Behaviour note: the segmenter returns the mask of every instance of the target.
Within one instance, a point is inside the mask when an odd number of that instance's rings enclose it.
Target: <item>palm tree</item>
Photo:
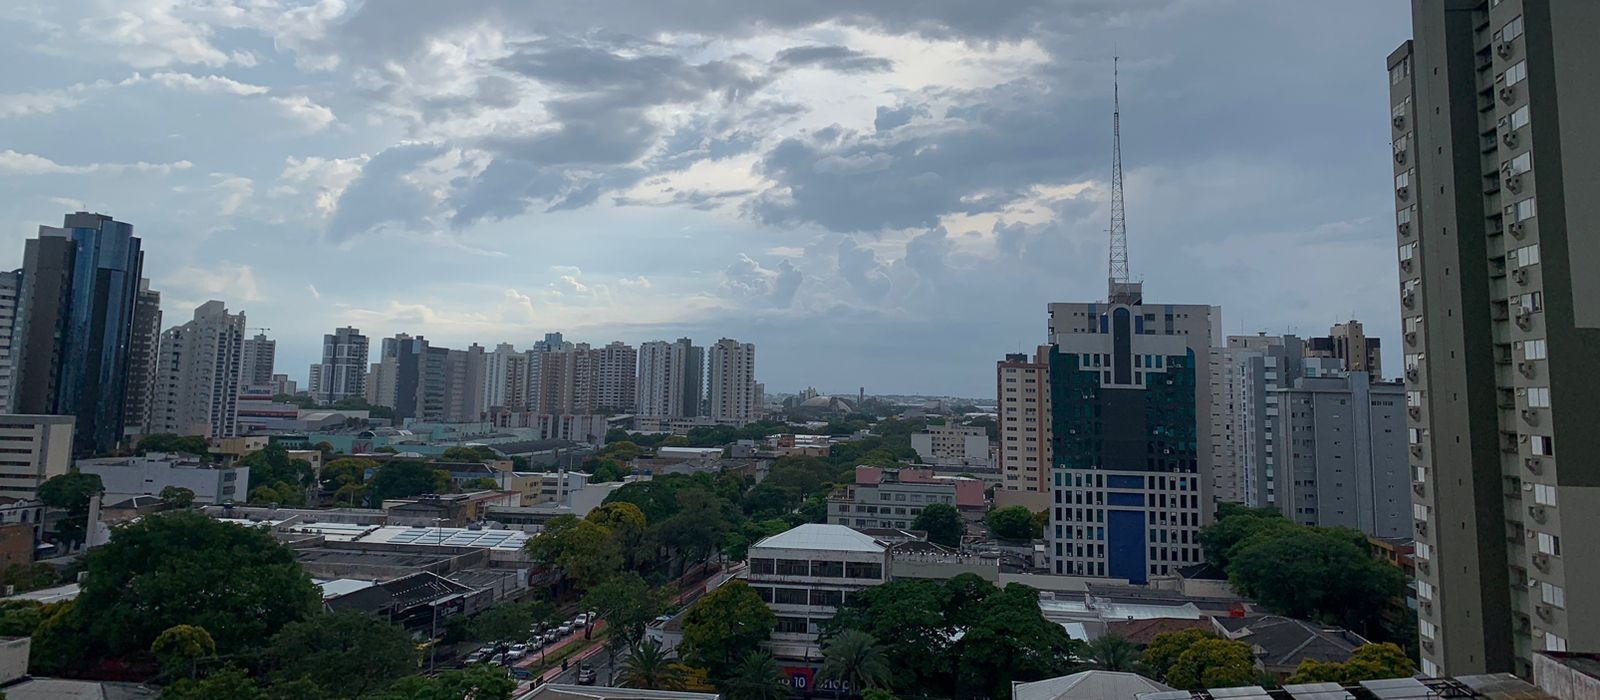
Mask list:
[[[684,677],[683,668],[665,652],[655,640],[647,640],[639,645],[635,646],[626,658],[618,682],[624,687],[659,690],[681,690],[684,685]]]
[[[723,696],[728,700],[786,700],[789,696],[789,691],[779,668],[769,653],[763,651],[747,654],[735,665],[729,677],[723,684]]]
[[[840,681],[847,685],[849,690],[859,694],[867,689],[887,686],[891,677],[889,664],[873,636],[861,630],[847,629],[838,634],[823,646],[824,662],[820,670],[821,680]]]
[[[1115,634],[1105,634],[1086,645],[1085,650],[1089,665],[1097,669],[1111,671],[1133,671],[1140,656],[1138,647],[1125,638]]]

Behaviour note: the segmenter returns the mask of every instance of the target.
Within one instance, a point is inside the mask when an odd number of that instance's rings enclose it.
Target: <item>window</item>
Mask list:
[[[752,558],[750,561],[751,573],[759,575],[772,575],[774,572],[774,560],[769,558]]]
[[[1550,405],[1550,389],[1547,387],[1532,387],[1527,389],[1526,403],[1529,408],[1548,408]]]
[[[838,607],[843,604],[843,595],[841,591],[824,589],[812,589],[810,592],[810,604],[814,606],[821,606]]]
[[[776,575],[783,576],[809,576],[809,562],[806,560],[793,560],[781,559],[776,561],[775,570]]]
[[[1419,332],[1422,327],[1422,317],[1420,316],[1407,317],[1403,322],[1404,332],[1409,333]]]
[[[1536,203],[1534,197],[1531,197],[1521,200],[1506,208],[1506,216],[1516,222],[1526,221],[1535,217],[1537,213]]]
[[[1400,173],[1395,176],[1395,188],[1398,190],[1402,188],[1408,187],[1410,183],[1412,170],[1407,170]]]
[[[1420,286],[1420,280],[1414,279],[1407,279],[1402,284],[1402,296],[1414,294]]]
[[[1415,542],[1414,555],[1417,558],[1427,560],[1431,560],[1431,545],[1423,542]]]
[[[1396,218],[1397,224],[1403,225],[1410,223],[1413,219],[1415,211],[1415,205],[1398,210],[1397,209]]]
[[[1433,600],[1434,596],[1434,587],[1428,582],[1419,580],[1417,583],[1417,594],[1419,599],[1424,600]]]
[[[1507,262],[1515,267],[1526,267],[1540,262],[1540,253],[1538,244],[1530,245],[1508,251],[1507,256]]]
[[[846,577],[858,579],[882,579],[882,565],[877,563],[846,562]]]
[[[1406,370],[1418,369],[1424,357],[1424,353],[1408,353],[1403,356],[1403,363]]]
[[[1547,484],[1534,484],[1534,489],[1533,491],[1535,503],[1542,505],[1552,506],[1556,505],[1556,486]]]
[[[1408,444],[1417,445],[1423,444],[1423,430],[1419,428],[1408,428]]]
[[[1413,506],[1413,512],[1415,520],[1427,521],[1429,516],[1429,508],[1426,504],[1414,503]]]
[[[807,605],[809,597],[807,589],[801,588],[787,588],[779,587],[773,589],[773,603],[784,605]]]
[[[837,561],[820,561],[811,561],[811,576],[821,578],[841,578],[844,574],[844,567],[843,562]]]
[[[1402,118],[1408,114],[1411,101],[1411,99],[1408,95],[1404,100],[1393,107],[1391,113],[1393,118]]]
[[[1510,113],[1508,124],[1511,129],[1519,129],[1528,124],[1530,119],[1529,106],[1525,105]]]
[[[1559,537],[1548,533],[1537,533],[1538,551],[1541,553],[1553,556],[1560,556],[1560,541]]]
[[[1533,455],[1540,456],[1553,456],[1553,442],[1551,436],[1533,435],[1530,439],[1530,450]]]
[[[1406,392],[1407,407],[1420,407],[1422,404],[1422,391],[1411,390]]]
[[[1417,246],[1415,242],[1399,245],[1398,253],[1400,261],[1407,262],[1413,259],[1415,255],[1415,251]]]
[[[776,622],[775,631],[780,633],[801,634],[805,634],[809,632],[806,618],[785,617],[781,616],[776,618]]]
[[[1390,69],[1391,85],[1399,85],[1406,77],[1410,75],[1410,57],[1406,57]]]
[[[1435,639],[1437,631],[1435,625],[1431,622],[1427,620],[1418,620],[1419,632],[1422,637],[1430,640]]]
[[[1514,298],[1522,311],[1531,312],[1542,310],[1542,292],[1532,292]]]
[[[1551,651],[1567,651],[1567,643],[1565,639],[1555,634],[1547,632],[1545,636],[1546,646],[1546,650]]]
[[[1510,66],[1504,73],[1500,82],[1505,86],[1511,86],[1519,83],[1526,79],[1527,75],[1527,70],[1526,61],[1524,60]]]
[[[1510,42],[1523,34],[1523,17],[1519,15],[1508,22],[1504,25],[1499,33],[1501,41]]]
[[[1541,582],[1541,597],[1544,603],[1560,607],[1565,607],[1564,590],[1562,587],[1546,582]]]
[[[1531,170],[1531,152],[1525,152],[1516,156],[1506,163],[1505,170],[1511,174],[1516,174],[1525,173]]]

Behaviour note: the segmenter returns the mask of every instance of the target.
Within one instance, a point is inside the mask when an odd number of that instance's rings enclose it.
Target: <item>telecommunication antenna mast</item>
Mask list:
[[[1120,113],[1118,57],[1114,56],[1113,163],[1111,187],[1111,210],[1108,282],[1109,300],[1114,302],[1128,291],[1129,269],[1123,186],[1123,173],[1120,143]]]

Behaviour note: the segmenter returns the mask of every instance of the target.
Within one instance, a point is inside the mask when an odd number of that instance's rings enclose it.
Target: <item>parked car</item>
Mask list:
[[[474,651],[467,656],[463,661],[463,665],[471,665],[483,662],[485,655],[479,651]]]
[[[564,624],[557,629],[558,639],[568,636],[574,631],[574,626],[570,624]]]
[[[507,652],[507,655],[513,658],[521,658],[529,651],[529,645],[524,643],[517,643],[512,645]]]
[[[580,613],[571,623],[574,628],[581,628],[588,625],[590,617],[588,613]]]
[[[593,685],[596,680],[596,672],[588,664],[582,664],[578,671],[576,680],[578,685]]]
[[[491,657],[488,663],[492,666],[504,666],[507,660],[505,654],[501,653],[498,653]]]

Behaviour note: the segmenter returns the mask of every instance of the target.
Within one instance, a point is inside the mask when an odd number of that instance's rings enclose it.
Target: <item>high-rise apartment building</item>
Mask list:
[[[271,387],[275,370],[275,341],[268,338],[263,332],[243,341],[241,380],[243,385],[249,387]]]
[[[0,272],[0,414],[11,413],[15,402],[14,391],[15,387],[14,380],[16,372],[15,356],[12,346],[18,311],[18,296],[21,290],[22,270]]]
[[[637,382],[638,354],[635,348],[620,341],[614,341],[601,348],[592,351],[595,357],[593,378],[595,383],[593,395],[595,412],[625,413],[634,409],[637,397]]]
[[[229,314],[223,302],[211,300],[197,308],[191,321],[162,333],[151,412],[151,432],[212,437],[231,437],[237,434],[237,407],[241,385],[243,347],[246,321],[243,313]]]
[[[1048,359],[1051,419],[1051,523],[1047,534],[1046,564],[1054,573],[1125,578],[1137,584],[1202,560],[1197,536],[1203,520],[1210,516],[1210,353],[1218,333],[1220,310],[1213,306],[1144,304],[1140,283],[1113,283],[1109,302],[1049,304],[1049,333],[1053,347]]]
[[[676,341],[653,341],[641,344],[637,353],[636,412],[640,417],[661,418],[682,418],[702,415],[701,404],[705,395],[705,361],[704,348],[693,344],[690,338],[682,338]]]
[[[1404,387],[1398,383],[1375,381],[1366,372],[1337,372],[1332,376],[1296,378],[1276,391],[1276,410],[1269,423],[1278,457],[1277,505],[1287,518],[1304,525],[1352,528],[1376,537],[1408,537],[1411,533],[1411,489],[1407,458]]]
[[[756,350],[754,345],[725,338],[710,346],[707,368],[707,391],[709,415],[713,420],[741,423],[756,420],[760,408],[755,395],[755,368]]]
[[[1305,354],[1310,357],[1333,358],[1340,361],[1344,371],[1366,372],[1375,378],[1381,378],[1381,344],[1378,338],[1366,336],[1361,322],[1354,320],[1331,326],[1328,337],[1312,337],[1307,341]]]
[[[0,496],[23,499],[36,499],[39,486],[52,477],[68,473],[72,465],[75,417],[69,416],[0,414],[0,439],[6,446],[5,452],[0,454]]]
[[[1308,343],[1293,335],[1275,336],[1262,333],[1252,336],[1229,336],[1225,347],[1215,349],[1211,357],[1211,438],[1213,499],[1217,501],[1239,503],[1253,507],[1275,507],[1278,503],[1280,463],[1288,452],[1282,442],[1285,437],[1274,428],[1272,421],[1281,413],[1279,389],[1292,386],[1298,378],[1343,372],[1343,360],[1330,357],[1307,357]]]
[[[1593,377],[1594,349],[1600,346],[1600,274],[1600,145],[1592,126],[1600,108],[1600,55],[1593,47],[1600,30],[1600,2],[1517,0],[1413,0],[1413,38],[1388,56],[1400,290],[1413,497],[1421,672],[1433,676],[1509,671],[1528,676],[1537,650],[1600,650],[1600,531],[1591,514],[1600,509],[1600,430],[1600,384]]]
[[[129,346],[127,381],[124,402],[124,434],[130,437],[151,434],[151,418],[160,348],[162,318],[160,293],[149,288],[149,279],[140,279]]]
[[[447,350],[445,377],[445,405],[442,418],[447,422],[472,422],[486,419],[487,413],[479,408],[483,401],[485,385],[486,356],[483,348],[475,343],[466,350]]]
[[[142,270],[141,240],[133,235],[133,226],[103,215],[78,212],[66,215],[62,228],[40,226],[38,238],[26,241],[19,308],[22,312],[13,335],[13,349],[16,353],[16,409],[17,413],[75,416],[74,453],[81,455],[109,452],[123,436],[129,348]]]
[[[369,339],[354,327],[341,327],[332,334],[324,334],[321,363],[313,366],[308,379],[308,389],[314,399],[326,405],[345,399],[365,397],[367,393],[367,380],[369,349]]]
[[[481,410],[487,413],[492,408],[503,408],[515,411],[526,411],[530,405],[529,391],[531,378],[529,372],[531,353],[518,351],[511,344],[503,343],[485,355],[483,375],[484,386],[481,401]]]
[[[1051,497],[1050,425],[1051,417],[1049,374],[1050,346],[1041,346],[1033,357],[1019,353],[1006,355],[1006,359],[997,363],[997,461],[1003,480],[995,495],[996,506],[1024,505],[1033,511],[1049,509]]]

